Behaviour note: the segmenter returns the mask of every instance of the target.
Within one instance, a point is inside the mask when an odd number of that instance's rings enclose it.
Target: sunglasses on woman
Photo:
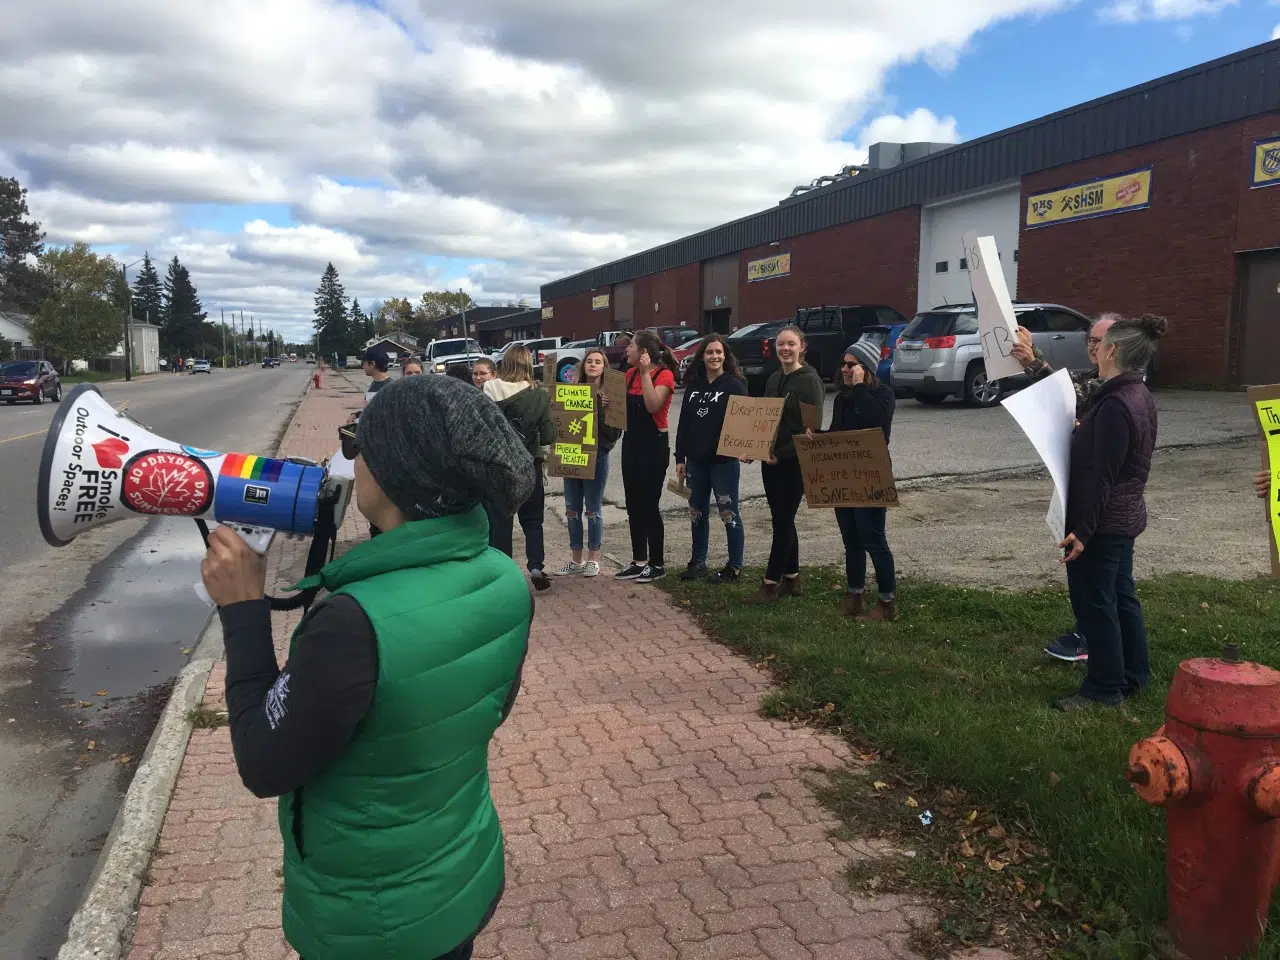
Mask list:
[[[349,460],[354,460],[359,454],[359,447],[356,440],[356,426],[352,424],[340,426],[338,431],[342,453],[343,457]]]

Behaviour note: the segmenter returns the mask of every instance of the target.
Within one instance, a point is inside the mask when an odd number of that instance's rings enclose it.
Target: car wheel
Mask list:
[[[33,404],[40,405],[44,403],[45,399],[45,395],[44,388],[40,388],[36,393],[33,400]]]
[[[946,394],[925,394],[917,393],[914,398],[923,405],[930,406],[937,406],[942,404],[946,399]]]
[[[984,364],[980,361],[971,364],[967,371],[964,383],[964,398],[966,403],[972,406],[983,407],[990,407],[999,402],[1004,393],[1004,388],[1002,382],[998,380],[994,381],[988,379]]]
[[[556,372],[556,381],[562,383],[576,383],[577,361],[570,359],[566,359],[557,363]]]
[[[56,402],[61,402],[62,398],[62,390],[60,382],[56,387],[53,399]]]

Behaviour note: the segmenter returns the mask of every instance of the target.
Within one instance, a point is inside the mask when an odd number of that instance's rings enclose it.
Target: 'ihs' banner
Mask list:
[[[599,425],[597,419],[594,388],[590,385],[564,384],[557,383],[552,387],[551,412],[555,425],[555,437],[548,460],[548,472],[550,476],[587,480],[595,477]]]

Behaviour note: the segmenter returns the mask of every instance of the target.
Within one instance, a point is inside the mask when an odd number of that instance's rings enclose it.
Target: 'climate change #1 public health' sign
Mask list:
[[[1026,211],[1026,227],[1032,228],[1145,209],[1151,205],[1151,188],[1152,168],[1148,167],[1127,173],[1098,179],[1028,196]]]

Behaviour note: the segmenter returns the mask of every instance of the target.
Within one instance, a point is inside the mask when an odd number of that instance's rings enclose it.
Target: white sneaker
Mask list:
[[[586,561],[582,570],[582,575],[587,578],[597,577],[600,573],[600,564],[596,561]]]
[[[569,576],[583,573],[585,569],[584,565],[571,560],[559,569],[555,571],[555,576]]]

